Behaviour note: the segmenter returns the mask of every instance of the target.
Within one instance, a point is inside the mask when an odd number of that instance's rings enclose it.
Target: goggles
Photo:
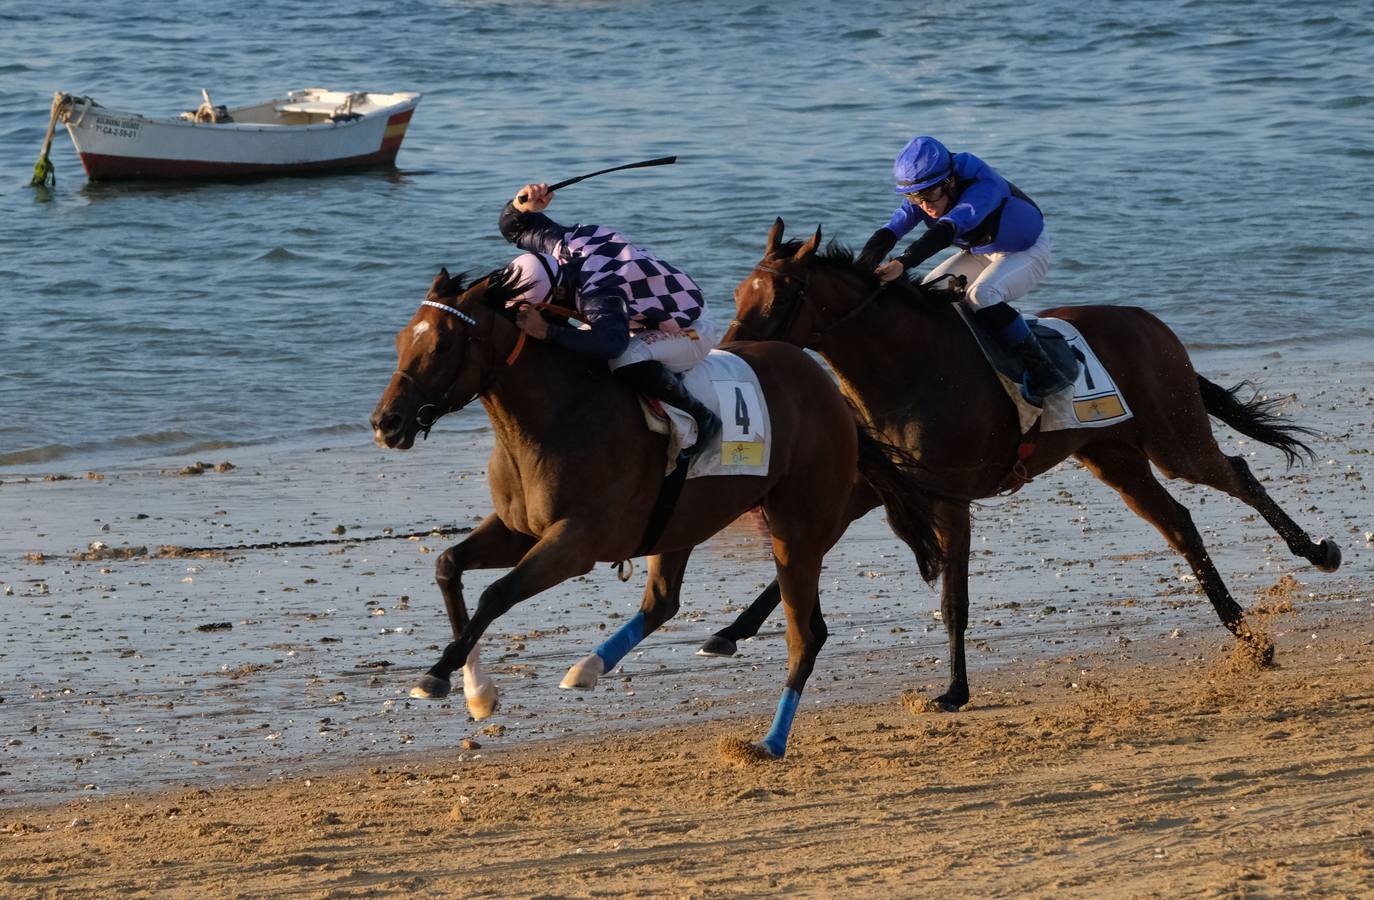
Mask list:
[[[927,188],[915,191],[905,192],[904,195],[908,200],[915,202],[929,202],[934,200],[947,193],[948,186],[948,179],[945,179]]]

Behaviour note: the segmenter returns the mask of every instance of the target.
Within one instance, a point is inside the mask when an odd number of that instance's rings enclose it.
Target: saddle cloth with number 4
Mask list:
[[[727,351],[711,350],[706,358],[683,375],[684,384],[691,394],[718,413],[722,421],[722,431],[716,445],[695,455],[686,478],[720,475],[768,475],[771,450],[771,431],[767,404],[756,374],[742,358]],[[660,407],[669,416],[665,422],[642,396],[641,400],[649,430],[668,435],[667,471],[673,471],[680,450],[696,440],[695,420],[685,412],[664,404]]]

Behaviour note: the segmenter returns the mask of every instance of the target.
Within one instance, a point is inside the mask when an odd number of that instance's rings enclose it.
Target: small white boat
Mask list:
[[[90,180],[145,179],[211,179],[255,175],[287,174],[393,165],[419,97],[418,93],[346,92],[312,88],[289,92],[284,98],[235,108],[213,105],[207,92],[199,109],[169,118],[154,118],[104,107],[90,98],[58,93],[54,97],[53,117],[64,122]]]

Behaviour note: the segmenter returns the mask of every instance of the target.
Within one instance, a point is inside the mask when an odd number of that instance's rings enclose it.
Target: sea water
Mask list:
[[[857,248],[893,210],[891,159],[914,134],[930,133],[993,164],[1046,210],[1056,253],[1050,276],[1022,308],[1084,303],[1137,304],[1159,315],[1193,348],[1282,348],[1366,341],[1374,334],[1369,265],[1374,183],[1374,34],[1365,3],[1163,2],[865,3],[589,2],[201,3],[193,17],[167,4],[5,0],[0,18],[0,475],[148,464],[279,442],[338,447],[369,442],[368,415],[394,367],[393,334],[410,316],[440,266],[483,274],[514,255],[495,227],[501,207],[526,181],[555,181],[618,163],[677,153],[676,166],[607,175],[561,191],[548,213],[558,221],[610,224],[694,275],[725,321],[733,288],[758,258],[775,216],[797,237],[815,231]],[[354,174],[199,185],[89,183],[61,127],[54,143],[55,189],[28,186],[55,89],[152,116],[195,108],[205,87],[217,104],[242,105],[306,86],[424,93],[394,169]],[[476,405],[444,421],[436,432],[482,429],[486,417]]]

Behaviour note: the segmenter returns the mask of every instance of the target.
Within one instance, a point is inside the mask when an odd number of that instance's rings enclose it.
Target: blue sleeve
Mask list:
[[[578,307],[587,320],[590,329],[584,329],[558,324],[549,324],[548,341],[576,353],[596,358],[611,359],[624,353],[629,341],[629,316],[624,295],[618,288],[624,284],[623,278],[615,277],[604,277],[589,291],[578,296]]]
[[[947,221],[956,228],[956,236],[960,236],[978,227],[988,215],[995,211],[1011,196],[1010,187],[1004,178],[984,162],[971,154],[961,153],[955,156],[956,177],[964,186],[954,206],[941,217],[940,221]]]
[[[557,246],[564,238],[570,229],[560,225],[541,213],[519,211],[509,201],[502,212],[499,222],[500,231],[507,241],[528,252],[555,254]]]
[[[918,209],[908,201],[904,201],[902,205],[894,212],[885,227],[899,239],[912,230],[916,224],[926,219]]]

